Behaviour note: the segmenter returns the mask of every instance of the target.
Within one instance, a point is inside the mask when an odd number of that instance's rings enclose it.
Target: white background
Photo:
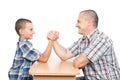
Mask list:
[[[77,27],[76,29],[75,26],[76,22],[80,11],[88,9],[92,9],[96,11],[98,13],[99,19],[99,24],[98,28],[105,33],[113,40],[115,51],[120,65],[120,57],[119,59],[120,53],[120,39],[119,35],[120,33],[119,29],[120,25],[120,17],[119,0],[0,0],[0,79],[3,80],[8,80],[8,71],[12,64],[16,48],[16,43],[18,40],[18,36],[16,33],[14,28],[15,22],[18,18],[27,18],[31,20],[32,20],[36,34],[34,36],[32,42],[35,48],[39,49],[42,53],[46,47],[48,41],[47,40],[46,36],[48,31],[51,30],[58,30],[60,33],[59,41],[63,46],[68,47],[73,43],[73,41],[77,40],[80,36],[78,33]],[[50,58],[53,57],[53,58],[57,57],[54,52],[53,50],[51,55]]]

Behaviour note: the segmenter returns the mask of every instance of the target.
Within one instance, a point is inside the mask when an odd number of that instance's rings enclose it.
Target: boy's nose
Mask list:
[[[35,34],[35,31],[33,31],[33,34]]]

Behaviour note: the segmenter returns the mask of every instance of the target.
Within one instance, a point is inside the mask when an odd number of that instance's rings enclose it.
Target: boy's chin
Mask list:
[[[30,40],[34,38],[32,37],[31,37],[27,39],[29,39]]]
[[[30,40],[32,39],[34,38],[30,38]]]

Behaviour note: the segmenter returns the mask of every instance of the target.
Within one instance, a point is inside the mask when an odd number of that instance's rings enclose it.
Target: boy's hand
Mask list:
[[[58,39],[59,37],[59,32],[57,31],[49,31],[47,35],[48,40],[53,40],[54,41]]]

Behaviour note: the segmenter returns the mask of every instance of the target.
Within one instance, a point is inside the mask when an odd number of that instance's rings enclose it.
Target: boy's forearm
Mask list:
[[[42,54],[42,56],[41,54],[38,61],[43,62],[47,62],[51,53],[53,45],[53,42],[55,41],[49,40],[47,47],[45,50]]]

